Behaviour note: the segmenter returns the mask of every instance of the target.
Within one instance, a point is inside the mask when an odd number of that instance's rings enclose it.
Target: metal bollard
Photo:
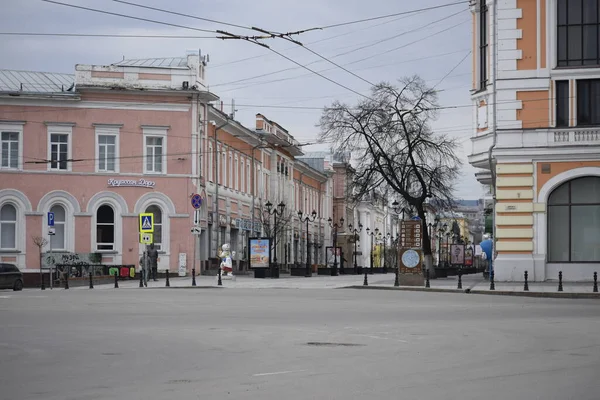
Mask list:
[[[395,287],[399,287],[400,286],[399,283],[399,272],[397,267],[395,270],[395,278],[394,285]]]
[[[46,289],[45,286],[43,273],[39,276],[41,276],[41,290],[45,290]],[[50,277],[51,280],[51,271],[49,275]]]
[[[192,286],[197,286],[196,283],[195,272],[195,268],[192,268]]]
[[[457,289],[462,289],[462,271],[460,267],[458,270],[458,282]]]
[[[218,274],[218,286],[222,286],[221,270],[219,267]]]
[[[429,269],[426,269],[426,277],[425,288],[430,288],[430,274]]]
[[[598,292],[597,274],[597,272],[594,272],[593,277],[594,283],[593,288],[593,292]]]
[[[559,271],[559,280],[558,291],[561,292],[563,291],[562,276],[562,271]]]
[[[119,288],[118,281],[118,272],[120,271],[116,271],[114,277],[115,277],[114,282],[114,288]]]
[[[94,288],[93,283],[93,276],[92,272],[89,272],[89,288],[92,289]]]
[[[488,290],[495,290],[494,273],[493,268],[490,272],[490,289]]]
[[[528,280],[528,271],[525,271],[524,274],[524,291],[529,291]]]
[[[165,286],[168,287],[170,287],[169,270],[167,268],[166,273],[166,282]]]
[[[365,269],[365,273],[364,277],[363,286],[368,286],[368,280],[367,273],[367,269]]]
[[[144,287],[143,278],[143,268],[140,268],[140,273],[139,271],[140,278],[139,283],[139,287],[142,288]]]
[[[69,280],[69,275],[68,271],[65,275],[65,283],[64,288],[65,290],[69,289],[69,283],[68,278]]]

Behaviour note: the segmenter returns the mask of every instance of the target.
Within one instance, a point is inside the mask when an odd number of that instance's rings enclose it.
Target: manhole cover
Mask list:
[[[346,343],[326,342],[307,342],[307,345],[312,346],[333,347],[338,347],[342,346],[343,347],[348,347],[365,346],[364,344],[350,343]]]

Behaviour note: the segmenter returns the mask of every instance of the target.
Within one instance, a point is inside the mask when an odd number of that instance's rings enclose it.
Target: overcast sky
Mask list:
[[[0,69],[5,69],[73,73],[75,64],[110,64],[123,59],[185,56],[187,50],[199,50],[210,55],[207,79],[210,87],[225,103],[224,111],[229,112],[232,98],[236,100],[236,119],[250,128],[254,128],[254,115],[259,112],[278,122],[302,143],[315,141],[319,131],[316,126],[321,112],[317,109],[270,108],[266,106],[303,107],[324,107],[336,99],[352,103],[359,99],[358,95],[304,69],[262,47],[238,40],[134,38],[44,37],[2,36],[0,40]],[[457,198],[476,199],[483,194],[482,186],[474,179],[474,170],[465,159],[471,148],[469,139],[472,120],[469,95],[471,65],[471,55],[461,62],[471,48],[471,25],[467,2],[463,4],[407,15],[308,32],[295,37],[307,47],[341,65],[370,82],[394,82],[401,77],[417,74],[440,90],[441,106],[462,106],[442,110],[433,125],[436,130],[456,136],[462,142],[460,150],[464,163],[462,180],[457,184]],[[375,0],[368,2],[361,0],[226,0],[130,0],[137,3],[195,16],[282,32],[294,31],[450,3],[453,0]],[[100,34],[213,36],[214,34],[102,14],[34,0],[2,0],[1,32],[87,33]],[[244,35],[255,35],[252,31],[144,9],[108,0],[56,0],[61,2],[201,29],[222,30]],[[369,92],[369,84],[330,64],[297,45],[277,39],[264,42],[288,57],[316,71],[322,71],[325,76],[355,91],[365,94]],[[323,150],[322,146],[310,146],[307,150]],[[263,74],[270,74],[256,79],[247,79]]]

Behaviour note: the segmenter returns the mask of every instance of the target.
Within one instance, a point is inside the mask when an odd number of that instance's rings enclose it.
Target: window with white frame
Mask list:
[[[166,156],[167,150],[167,128],[143,128],[144,142],[144,173],[151,174],[165,174],[167,171],[167,160]]]
[[[234,184],[233,177],[234,173],[233,162],[233,157],[231,153],[229,155],[229,162],[228,166],[229,170],[228,187],[231,187],[229,188],[234,189]]]
[[[19,168],[19,158],[20,136],[20,132],[16,131],[8,130],[1,130],[1,142],[0,165],[1,168],[6,168],[15,169]]]
[[[110,205],[104,204],[97,209],[96,216],[96,249],[101,250],[110,251],[115,250],[115,214],[114,210]]]
[[[235,157],[234,164],[234,188],[235,190],[239,190],[239,162],[237,154]]]
[[[16,250],[16,245],[17,208],[12,204],[6,203],[0,207],[0,250]]]
[[[96,127],[96,146],[97,172],[118,172],[118,164],[119,142],[118,138],[119,128],[115,127]]]
[[[250,163],[251,162],[247,161],[246,166],[247,167],[246,174],[246,192],[249,194],[251,194],[251,168]]]
[[[56,204],[50,208],[50,212],[54,213],[54,222],[55,234],[51,236],[50,242],[52,250],[66,250],[66,213],[64,207],[58,204]]]
[[[153,242],[157,250],[159,251],[163,249],[163,245],[162,240],[163,236],[162,227],[163,226],[162,221],[162,212],[160,208],[156,205],[152,205],[146,208],[146,213],[152,213],[154,216],[154,223]]]
[[[209,151],[208,158],[208,164],[206,169],[208,177],[208,181],[213,182],[214,176],[214,161],[213,148],[212,144],[209,144],[208,151]]]
[[[61,126],[57,127],[49,127],[49,150],[50,170],[60,170],[65,171],[69,170],[68,160],[70,157],[70,143],[69,143],[71,127],[64,127]]]
[[[222,168],[221,175],[221,180],[220,184],[225,187],[227,184],[226,177],[227,179],[227,155],[225,150],[224,149],[221,155],[221,170]]]
[[[240,180],[240,191],[243,192],[246,190],[245,181],[245,163],[244,158],[241,158],[240,161],[240,172],[239,176]]]

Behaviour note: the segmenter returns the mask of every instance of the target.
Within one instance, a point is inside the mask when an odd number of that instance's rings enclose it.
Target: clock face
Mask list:
[[[406,268],[413,268],[417,266],[420,262],[420,258],[419,253],[414,250],[408,249],[410,250],[405,251],[402,256],[402,262]]]

